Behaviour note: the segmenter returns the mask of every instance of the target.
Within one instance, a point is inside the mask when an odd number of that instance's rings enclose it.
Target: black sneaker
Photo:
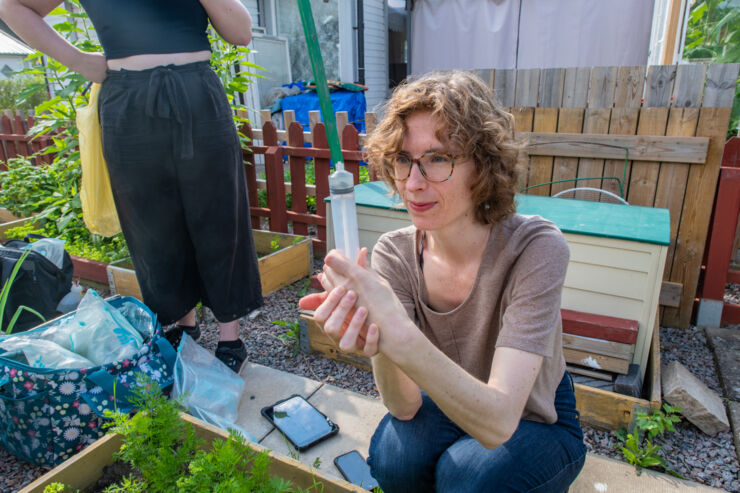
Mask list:
[[[188,334],[195,342],[199,339],[202,332],[197,324],[193,326],[174,325],[164,333],[165,337],[176,350],[179,346],[183,333]]]
[[[242,340],[238,339],[234,341],[220,341],[217,346],[215,353],[215,356],[225,364],[233,371],[238,374],[243,364],[247,357],[247,350]]]

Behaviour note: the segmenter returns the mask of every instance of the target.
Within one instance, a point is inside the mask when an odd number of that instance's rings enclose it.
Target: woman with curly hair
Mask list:
[[[586,452],[570,377],[563,358],[560,301],[570,251],[558,227],[540,217],[515,214],[514,200],[523,145],[514,138],[513,117],[496,105],[491,90],[471,73],[454,71],[429,74],[397,88],[386,106],[384,119],[367,141],[369,163],[402,199],[414,225],[383,235],[373,249],[372,268],[367,267],[367,250],[363,250],[356,264],[334,250],[327,255],[321,280],[325,291],[302,298],[301,307],[315,310],[315,318],[343,350],[360,349],[371,356],[375,381],[388,411],[371,440],[369,461],[373,474],[386,493],[426,491],[565,491],[583,467]]]

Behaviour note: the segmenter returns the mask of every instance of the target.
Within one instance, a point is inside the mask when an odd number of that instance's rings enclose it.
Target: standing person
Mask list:
[[[540,217],[516,215],[514,198],[518,185],[517,169],[522,145],[514,140],[513,117],[496,106],[492,92],[480,79],[466,72],[454,71],[431,74],[398,87],[385,107],[384,118],[367,141],[368,161],[402,199],[414,225],[383,235],[373,249],[372,269],[366,268],[367,250],[361,252],[358,265],[334,250],[327,255],[321,280],[326,291],[302,298],[301,307],[315,310],[315,318],[343,350],[362,349],[371,357],[375,380],[388,413],[381,421],[371,441],[369,457],[372,472],[385,492],[564,492],[582,469],[586,454],[572,383],[563,358],[560,301],[569,255],[565,239],[556,226]]]
[[[231,111],[221,81],[209,66],[210,46],[206,32],[208,21],[227,42],[246,46],[251,40],[251,17],[239,0],[129,0],[123,1],[81,0],[100,38],[104,53],[84,53],[65,41],[43,20],[62,0],[0,0],[0,16],[23,40],[94,82],[102,82],[99,104],[103,148],[121,226],[132,256],[144,299],[165,326],[176,322],[175,335],[184,331],[196,339],[201,335],[194,313],[198,301],[211,308],[218,322],[221,337],[215,355],[237,373],[246,357],[246,348],[238,336],[239,319],[262,304],[261,290],[255,248],[253,243],[241,150]]]

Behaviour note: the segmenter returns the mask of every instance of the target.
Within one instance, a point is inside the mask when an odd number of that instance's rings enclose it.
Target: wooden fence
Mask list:
[[[493,88],[497,98],[515,117],[517,131],[529,138],[529,162],[521,184],[526,194],[553,195],[578,184],[608,190],[622,195],[632,205],[668,208],[671,215],[671,237],[661,297],[663,324],[675,327],[688,327],[691,318],[723,149],[740,64],[709,65],[693,64],[672,66],[505,70],[478,70],[478,74]],[[285,112],[286,130],[278,130],[263,111],[262,124],[246,130],[254,139],[251,151],[243,153],[246,164],[264,163],[265,180],[258,179],[256,165],[246,165],[253,223],[259,224],[260,218],[267,218],[270,230],[287,231],[290,221],[296,234],[307,234],[309,224],[316,226],[318,235],[314,245],[320,250],[325,247],[326,225],[324,198],[328,195],[329,153],[326,134],[317,112],[311,113],[312,131],[304,132],[291,113]],[[27,141],[22,117],[6,114],[2,117],[0,160],[17,155],[29,155],[43,144]],[[347,168],[357,177],[364,139],[347,120],[346,113],[336,114]],[[314,159],[316,180],[314,187],[305,185],[305,159]],[[305,200],[308,195],[316,196],[316,213],[308,213]],[[267,207],[259,207],[257,189],[267,189]],[[366,114],[367,131],[375,127],[375,114]],[[283,175],[286,166],[290,169],[291,183],[286,185]],[[290,208],[285,201],[288,191],[292,197]]]
[[[49,145],[50,139],[44,136],[38,138],[32,139],[27,135],[28,130],[34,126],[34,118],[31,112],[25,113],[21,110],[12,111],[7,109],[2,111],[2,116],[0,120],[1,131],[0,136],[0,169],[7,169],[4,163],[10,158],[15,158],[21,156],[31,157],[33,163],[37,165],[44,163],[47,164],[51,163],[53,157],[49,154],[45,155],[35,155],[40,151]]]
[[[571,68],[567,69],[483,70],[476,71],[493,88],[497,98],[515,117],[517,131],[529,138],[530,159],[521,184],[526,194],[551,195],[581,185],[604,189],[621,195],[632,205],[667,208],[671,215],[671,243],[667,257],[661,299],[663,324],[675,327],[688,327],[691,318],[726,133],[740,64],[709,65],[689,64],[672,66]],[[319,230],[319,249],[325,239],[325,211],[322,200],[328,193],[328,153],[323,125],[314,125],[312,132],[303,132],[298,125],[291,125],[292,114],[286,116],[288,131],[278,131],[268,120],[261,130],[254,129],[254,153],[265,154],[269,208],[255,208],[255,216],[270,217],[270,229],[283,230],[291,220],[304,232],[304,224],[316,224]],[[304,158],[316,156],[316,181],[317,213],[311,216],[302,210],[303,185],[298,185]],[[358,150],[365,139],[338,113],[346,160],[353,166],[362,157]],[[291,211],[277,198],[285,195],[282,171],[283,155],[290,162],[293,198]],[[250,189],[252,204],[256,205],[256,190],[259,184],[250,165]],[[373,129],[376,117],[368,113],[367,129]],[[254,162],[254,154],[245,154],[245,161]],[[285,214],[272,211],[274,207],[286,209]],[[312,142],[312,149],[302,147],[304,142]],[[287,146],[276,145],[280,141],[289,141]]]

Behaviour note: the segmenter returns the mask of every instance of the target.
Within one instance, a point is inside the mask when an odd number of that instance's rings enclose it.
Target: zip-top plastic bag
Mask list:
[[[188,334],[183,334],[177,353],[174,374],[173,398],[181,398],[183,406],[188,409],[189,414],[225,430],[234,429],[247,439],[256,443],[255,437],[236,424],[239,405],[245,384],[244,380],[231,370],[214,355],[199,345]]]

